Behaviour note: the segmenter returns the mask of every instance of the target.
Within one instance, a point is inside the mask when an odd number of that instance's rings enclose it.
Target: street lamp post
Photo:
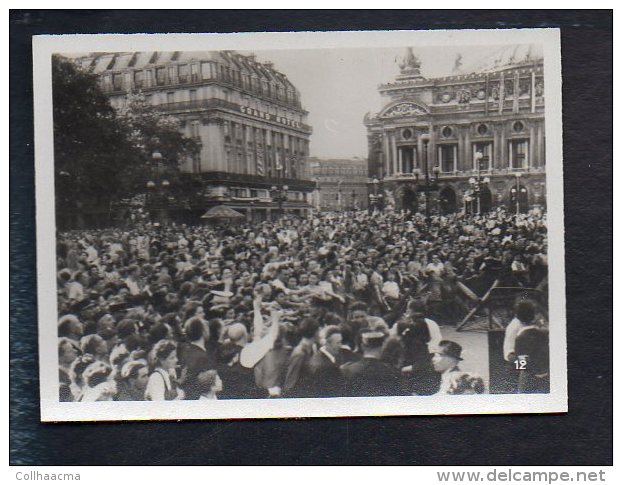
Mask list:
[[[430,135],[424,133],[421,137],[423,144],[423,166],[424,170],[423,173],[424,179],[422,184],[418,183],[422,172],[419,168],[415,168],[413,171],[419,191],[423,191],[425,195],[425,212],[426,222],[430,223],[430,192],[437,191],[438,189],[438,179],[440,171],[439,167],[435,166],[433,169],[433,179],[430,179],[428,146],[429,145]]]
[[[341,213],[343,211],[342,192],[342,186],[343,180],[338,180],[337,185],[337,203],[338,209]]]
[[[315,199],[316,211],[320,211],[321,207],[320,194],[320,181],[319,177],[314,178],[315,186]]]
[[[379,180],[375,177],[372,179],[373,193],[369,195],[370,202],[369,207],[369,209],[370,213],[371,213],[377,209],[378,209],[379,198],[378,191]]]
[[[519,171],[514,174],[516,180],[516,184],[511,190],[512,197],[515,203],[515,213],[517,217],[520,213],[520,194],[525,192],[526,190],[520,186],[520,180],[522,175]]]
[[[283,214],[283,203],[288,200],[288,194],[289,186],[280,184],[277,186],[271,186],[271,192],[272,200],[278,204],[278,208],[279,218],[281,218]]]
[[[161,181],[161,174],[162,154],[157,150],[152,153],[152,163],[151,169],[153,177],[155,181],[151,179],[147,181],[146,186],[148,190],[149,204],[152,208],[154,206],[159,206],[160,211],[164,211],[166,209],[165,205],[166,199],[165,200],[166,193],[171,183],[165,178]]]
[[[481,174],[481,163],[484,157],[483,152],[475,152],[476,174],[476,178],[471,177],[469,180],[472,190],[476,197],[477,203],[477,214],[480,215],[482,208],[481,199],[484,188],[489,185],[490,179],[486,176],[482,181]]]

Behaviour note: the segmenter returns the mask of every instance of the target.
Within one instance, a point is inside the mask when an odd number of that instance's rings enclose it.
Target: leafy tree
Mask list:
[[[105,210],[112,201],[128,198],[145,191],[145,182],[154,176],[157,168],[152,158],[154,152],[161,152],[160,175],[165,176],[172,182],[177,179],[178,166],[184,159],[197,153],[198,147],[194,140],[185,137],[179,132],[180,122],[176,118],[163,115],[146,103],[142,94],[129,94],[124,108],[117,112],[112,108],[107,97],[100,88],[97,75],[85,71],[70,60],[58,55],[52,58],[54,147],[57,211]]]
[[[118,183],[120,173],[125,165],[135,163],[140,160],[140,153],[129,139],[126,127],[116,115],[107,98],[98,85],[97,76],[79,69],[74,63],[60,56],[54,56],[52,62],[54,138],[54,156],[56,183],[57,205],[61,208],[82,208],[101,204],[117,197],[122,188]]]
[[[120,109],[118,115],[128,130],[130,142],[140,153],[141,162],[125,168],[124,179],[136,187],[144,187],[145,181],[155,176],[166,177],[169,181],[178,180],[178,166],[185,160],[198,154],[199,147],[195,141],[182,135],[180,131],[181,123],[179,119],[173,116],[163,114],[151,105],[147,104],[142,93],[133,94],[129,93],[124,107]],[[152,158],[155,152],[160,153],[162,157],[160,161],[156,161]]]

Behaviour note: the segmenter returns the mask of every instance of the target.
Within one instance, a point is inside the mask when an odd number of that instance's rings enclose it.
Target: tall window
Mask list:
[[[456,170],[456,157],[457,145],[453,144],[447,144],[445,145],[439,145],[438,150],[438,154],[440,170],[445,173],[452,172]]]
[[[163,68],[156,68],[156,77],[157,85],[160,86],[165,84],[165,69]]]
[[[172,66],[168,67],[168,75],[169,81],[170,83],[174,83],[176,79],[176,66]]]
[[[200,122],[195,120],[191,122],[190,127],[190,134],[192,138],[200,138]]]
[[[515,169],[523,169],[528,167],[529,159],[528,161],[529,144],[529,140],[523,139],[521,140],[514,140],[510,141],[509,151],[510,163],[510,168]]]
[[[166,102],[170,104],[170,103],[174,103],[175,99],[174,100],[175,94],[174,92],[167,92],[166,97]]]
[[[180,83],[184,83],[188,82],[188,65],[186,64],[182,64],[184,65],[179,65],[179,69],[178,73],[179,81]]]
[[[210,79],[211,77],[210,64],[207,62],[202,62],[201,65],[202,78],[205,79]]]
[[[118,91],[122,90],[122,84],[123,82],[121,74],[113,74],[113,90]]]
[[[137,89],[139,89],[143,87],[143,71],[135,71],[134,74],[134,84]]]
[[[199,68],[198,64],[193,64],[195,63],[191,64],[191,80],[194,82],[199,81]]]
[[[479,169],[482,170],[490,170],[493,162],[492,158],[493,148],[493,142],[480,142],[473,144],[473,152],[472,157],[473,161],[473,165],[472,169],[477,170],[478,168],[476,164],[476,155],[479,151],[483,156],[481,159]]]
[[[146,72],[145,70],[145,76],[146,86],[149,87],[153,85],[153,73],[151,70],[147,70]]]
[[[228,121],[224,121],[223,126],[225,141],[226,143],[230,143],[231,139],[230,124]]]
[[[191,102],[193,102],[197,100],[197,90],[195,89],[191,89],[189,92],[189,98]]]

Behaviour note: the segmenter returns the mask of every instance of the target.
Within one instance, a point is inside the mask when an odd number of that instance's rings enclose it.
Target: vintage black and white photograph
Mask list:
[[[40,366],[42,419],[48,421],[151,419],[565,412],[566,380],[561,120],[561,75],[558,31],[549,28],[506,31],[369,32],[185,36],[141,35],[37,37],[34,41]]]

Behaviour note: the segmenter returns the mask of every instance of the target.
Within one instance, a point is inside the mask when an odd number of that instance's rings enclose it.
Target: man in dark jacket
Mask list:
[[[362,329],[361,334],[361,345],[363,352],[363,356],[360,360],[344,364],[341,368],[342,373],[345,379],[346,395],[358,397],[403,395],[400,383],[401,376],[399,371],[380,360],[381,353],[383,344],[387,336],[385,332],[380,330]]]
[[[310,386],[309,363],[315,351],[315,344],[319,330],[319,323],[314,318],[304,318],[297,329],[301,338],[299,343],[293,350],[289,359],[288,365],[283,386],[283,393],[284,397],[295,397],[299,398],[308,397],[314,397]]]
[[[206,345],[209,339],[209,328],[206,321],[199,317],[192,317],[185,325],[186,335],[190,343],[180,347],[179,357],[182,368],[183,389],[187,400],[194,400],[199,399],[201,393],[199,385],[197,381],[197,377],[201,372],[212,369],[216,369],[217,362],[213,355],[206,351]]]
[[[327,326],[324,332],[324,339],[325,343],[311,359],[309,362],[309,377],[311,393],[313,397],[335,397],[343,395],[343,377],[340,371],[342,338],[341,329],[337,326]]]

